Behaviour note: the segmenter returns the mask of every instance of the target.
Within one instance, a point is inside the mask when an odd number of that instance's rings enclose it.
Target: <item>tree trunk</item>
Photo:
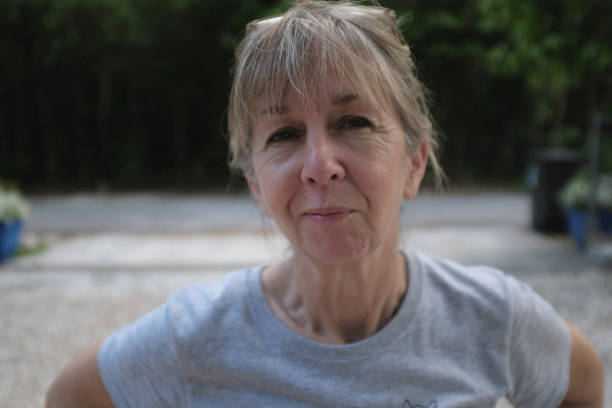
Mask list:
[[[97,172],[98,188],[105,189],[110,175],[110,169],[109,165],[112,161],[113,157],[109,149],[110,144],[109,137],[108,126],[110,107],[112,92],[112,81],[110,69],[103,63],[98,72],[98,93],[97,116],[97,132],[98,138],[97,143],[98,149],[96,153]]]
[[[175,92],[173,104],[173,128],[172,137],[174,146],[174,155],[173,160],[175,173],[174,176],[175,180],[179,180],[185,176],[185,172],[187,155],[187,121],[188,117],[187,112],[187,101],[186,92],[180,89]]]

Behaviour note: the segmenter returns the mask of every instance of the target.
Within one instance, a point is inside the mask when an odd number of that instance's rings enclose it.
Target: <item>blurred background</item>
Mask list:
[[[3,0],[0,4],[0,177],[15,182],[29,192],[150,189],[212,191],[225,189],[230,179],[226,166],[225,120],[233,49],[249,20],[278,13],[287,7],[278,1],[142,0]],[[402,29],[414,53],[420,76],[430,90],[434,117],[444,137],[442,163],[455,184],[522,185],[531,153],[540,148],[563,147],[585,152],[590,120],[595,112],[612,113],[612,54],[611,1],[531,0],[409,1],[384,1],[403,21]],[[612,165],[612,148],[602,153],[602,161]]]
[[[240,179],[227,171],[226,118],[233,53],[248,21],[284,12],[288,3],[259,0],[0,0],[0,407],[42,407],[45,391],[58,371],[78,352],[158,305],[172,291],[193,282],[214,282],[233,268],[270,262],[288,253],[288,245],[273,225],[264,220]],[[612,406],[612,176],[612,23],[612,2],[603,0],[400,0],[381,3],[395,10],[414,55],[420,77],[429,89],[433,115],[442,138],[441,163],[452,181],[446,195],[433,194],[429,188],[402,210],[402,246],[465,262],[492,265],[529,283],[592,340],[607,369],[607,405]]]

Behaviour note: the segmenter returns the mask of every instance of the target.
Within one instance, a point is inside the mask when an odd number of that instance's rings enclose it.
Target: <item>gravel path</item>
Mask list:
[[[271,226],[265,234],[261,229],[261,218],[249,210],[251,204],[246,200],[227,210],[228,225],[206,231],[206,222],[190,227],[187,220],[208,204],[201,196],[185,218],[181,218],[173,230],[170,215],[163,229],[156,221],[156,210],[144,211],[139,221],[125,221],[122,227],[109,220],[114,212],[90,197],[86,197],[93,205],[100,227],[93,224],[86,227],[72,219],[74,224],[56,228],[40,214],[47,210],[47,216],[64,217],[61,198],[39,200],[33,207],[33,224],[26,233],[27,240],[48,242],[48,247],[44,252],[0,266],[0,406],[5,407],[39,407],[43,405],[45,391],[58,371],[76,352],[103,338],[162,302],[169,293],[190,283],[217,280],[230,270],[245,265],[269,262],[286,254],[286,243]],[[586,333],[603,359],[607,373],[607,407],[612,405],[612,270],[592,265],[573,246],[567,237],[541,235],[528,230],[527,198],[515,195],[472,196],[455,197],[456,214],[453,218],[453,207],[432,196],[428,196],[403,214],[404,222],[412,225],[402,237],[402,245],[468,263],[493,265],[527,282],[552,303],[561,315]],[[231,199],[213,198],[208,209],[212,212],[221,211]],[[497,221],[485,209],[495,207],[508,211]],[[113,198],[119,207],[130,207],[124,200]],[[259,224],[249,223],[255,215]],[[46,200],[54,210],[40,203]],[[104,210],[109,214],[105,218],[99,215]]]

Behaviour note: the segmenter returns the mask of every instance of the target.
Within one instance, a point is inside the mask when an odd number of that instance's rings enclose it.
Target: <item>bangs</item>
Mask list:
[[[230,151],[230,166],[248,175],[252,170],[251,155],[252,129],[263,103],[280,113],[288,93],[295,94],[306,109],[313,109],[327,93],[329,85],[336,81],[340,81],[363,100],[371,104],[396,110],[401,118],[408,148],[413,149],[423,142],[429,147],[429,161],[434,169],[437,184],[443,175],[435,154],[438,145],[430,116],[425,89],[418,79],[411,52],[400,31],[394,13],[390,10],[375,6],[362,6],[346,2],[333,2],[310,0],[298,0],[298,4],[280,16],[256,21],[247,25],[247,33],[237,48],[229,107],[228,124]]]
[[[258,116],[257,108],[261,100],[272,102],[274,106],[282,106],[288,92],[294,92],[307,108],[311,108],[321,99],[330,81],[342,81],[363,99],[376,104],[387,104],[390,96],[382,90],[389,88],[388,78],[383,78],[384,69],[379,65],[386,63],[370,40],[348,22],[335,19],[331,16],[325,19],[314,19],[298,15],[296,16],[285,16],[273,23],[259,22],[264,26],[249,35],[255,36],[250,44],[250,50],[245,50],[244,67],[244,79],[239,85],[247,113],[252,121]]]

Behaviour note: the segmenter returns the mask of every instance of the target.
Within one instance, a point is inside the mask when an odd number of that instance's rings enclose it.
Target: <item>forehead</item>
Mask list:
[[[325,81],[319,82],[319,86],[315,88],[311,86],[308,93],[300,91],[291,86],[287,86],[285,92],[281,94],[270,92],[263,92],[257,99],[256,114],[255,119],[262,116],[269,116],[282,115],[294,109],[310,111],[316,111],[325,106],[333,107],[352,106],[356,105],[373,107],[386,105],[385,101],[380,100],[381,98],[371,92],[363,87],[357,87],[347,81],[341,79],[336,76],[332,76]]]

